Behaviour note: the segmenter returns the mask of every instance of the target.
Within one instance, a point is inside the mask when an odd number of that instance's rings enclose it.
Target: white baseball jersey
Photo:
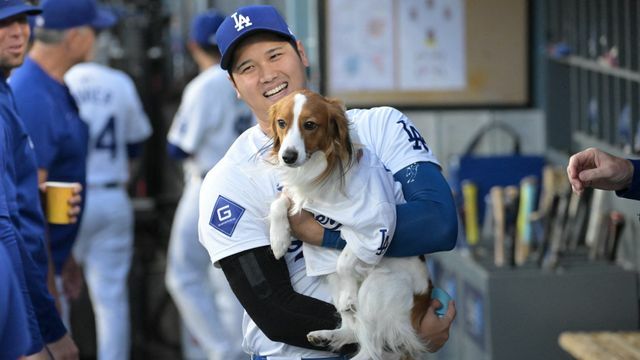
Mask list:
[[[255,123],[251,111],[241,100],[237,99],[236,93],[229,81],[227,73],[221,69],[219,65],[215,65],[201,73],[188,84],[185,88],[180,106],[175,116],[167,137],[169,142],[192,155],[185,163],[186,174],[193,171],[198,175],[204,174],[219,161],[239,134]],[[216,101],[211,101],[214,96]]]
[[[370,265],[376,265],[382,258],[393,237],[396,221],[396,204],[405,202],[402,193],[401,184],[395,182],[391,173],[385,169],[380,160],[367,149],[363,147],[361,159],[348,172],[344,192],[338,191],[335,185],[326,191],[323,199],[315,199],[305,205],[305,209],[313,213],[315,218],[324,226],[333,230],[340,230],[341,236],[348,244],[353,253],[361,260]],[[335,272],[339,251],[303,243],[303,249],[306,265],[307,275],[312,276],[326,275]]]
[[[133,82],[129,76],[123,72],[95,63],[83,63],[75,66],[65,74],[65,80],[78,104],[81,118],[87,123],[89,130],[89,145],[87,163],[87,187],[84,214],[73,249],[74,258],[82,265],[87,285],[92,295],[92,303],[98,329],[97,335],[98,357],[105,359],[122,359],[127,357],[130,346],[130,331],[127,280],[133,254],[133,208],[124,186],[104,186],[114,184],[124,185],[129,180],[129,161],[127,145],[141,142],[149,137],[152,131]]]
[[[134,84],[130,77],[124,72],[95,63],[81,63],[71,68],[65,75],[65,81],[79,106],[81,118],[88,123],[90,136],[87,169],[87,185],[102,185],[110,183],[127,183],[129,175],[127,145],[141,142],[149,137],[152,131],[148,118],[144,111]]]
[[[225,156],[206,176],[200,194],[199,239],[209,252],[212,262],[249,249],[270,245],[268,215],[271,202],[277,197],[280,186],[277,181],[277,175],[272,166],[264,161],[271,140],[256,125],[241,135],[231,147]],[[432,153],[409,119],[396,109],[384,107],[367,110],[351,110],[346,113],[355,126],[360,142],[382,161],[393,174],[415,162],[426,161],[437,163]],[[328,353],[306,349],[272,341],[264,335],[250,317],[245,314],[243,348],[249,353],[295,359],[302,357],[322,357],[333,356]],[[318,277],[307,276],[301,241],[295,240],[285,256],[294,291],[328,302],[331,297],[325,283]]]

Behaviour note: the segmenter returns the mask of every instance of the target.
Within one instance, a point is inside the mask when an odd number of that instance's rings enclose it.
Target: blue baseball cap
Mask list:
[[[249,35],[256,32],[265,31],[275,33],[295,41],[295,37],[282,17],[274,7],[266,5],[256,5],[238,8],[236,12],[225,18],[218,30],[216,34],[216,40],[221,53],[221,64],[222,69],[228,70],[233,57],[233,53],[239,42]]]
[[[104,29],[113,26],[117,20],[116,16],[112,12],[98,6],[96,0],[44,0],[41,4],[43,12],[40,16],[38,16],[35,23],[37,27],[56,30],[64,30],[75,27],[88,26],[98,30]]]
[[[194,17],[191,23],[190,39],[201,46],[213,46],[217,45],[215,34],[221,24],[224,20],[225,16],[219,12],[212,9],[194,16]]]
[[[43,10],[39,7],[33,6],[28,4],[22,0],[6,0],[0,2],[0,21],[20,14],[35,15],[40,14]]]

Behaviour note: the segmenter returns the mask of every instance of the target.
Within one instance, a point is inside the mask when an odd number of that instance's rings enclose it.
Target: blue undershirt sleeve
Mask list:
[[[396,257],[416,256],[441,251],[447,251],[454,248],[457,240],[458,223],[457,214],[452,194],[449,186],[437,165],[427,162],[419,162],[404,168],[394,174],[394,179],[402,184],[402,188],[406,203],[396,206],[397,218],[395,233],[385,256]],[[338,231],[324,230],[323,247],[342,249],[345,244]]]

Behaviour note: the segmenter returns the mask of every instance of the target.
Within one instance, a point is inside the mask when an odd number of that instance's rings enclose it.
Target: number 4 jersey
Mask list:
[[[75,66],[66,73],[65,80],[79,106],[81,118],[89,125],[89,144],[87,178],[87,185],[104,185],[114,183],[126,183],[129,175],[127,145],[140,143],[151,135],[151,129],[148,118],[144,111],[133,81],[126,73],[95,63],[83,63]]]

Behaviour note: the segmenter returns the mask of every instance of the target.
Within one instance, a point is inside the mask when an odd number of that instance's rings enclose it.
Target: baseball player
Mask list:
[[[111,13],[100,10],[94,0],[44,0],[41,4],[44,12],[37,17],[34,30],[35,40],[23,65],[12,73],[10,84],[15,95],[15,102],[34,147],[37,162],[39,182],[51,181],[74,182],[85,185],[88,132],[87,126],[79,117],[77,106],[64,82],[63,75],[72,65],[84,61],[90,56],[95,36],[95,30],[109,27],[115,23],[115,18]],[[48,229],[48,237],[57,284],[60,288],[60,300],[62,319],[68,319],[67,304],[62,291],[63,278],[67,292],[77,293],[81,285],[81,278],[66,276],[72,274],[78,274],[76,265],[71,256],[71,249],[77,234],[79,222],[69,225],[59,225],[49,224]],[[74,344],[72,350],[69,337],[67,342],[61,346],[62,353],[74,353],[77,358],[77,349]],[[55,357],[65,358],[61,355]]]
[[[152,130],[133,82],[126,73],[97,63],[89,62],[76,65],[65,74],[65,80],[80,109],[80,116],[89,127],[89,143],[87,163],[87,180],[86,203],[83,219],[73,251],[74,258],[83,268],[96,320],[98,359],[128,359],[130,350],[130,330],[127,280],[133,253],[133,209],[126,190],[126,185],[129,179],[129,161],[140,154],[143,143],[151,134]]]
[[[345,359],[308,342],[306,336],[310,331],[337,328],[340,321],[336,316],[336,309],[330,304],[328,288],[318,278],[307,276],[300,240],[294,241],[283,260],[276,261],[270,250],[267,220],[269,205],[277,195],[279,186],[274,173],[262,158],[268,153],[271,137],[267,113],[270,106],[290,92],[306,87],[306,68],[309,63],[301,42],[297,41],[278,12],[272,6],[249,6],[238,9],[222,23],[216,36],[222,54],[221,67],[227,71],[239,96],[246,101],[258,119],[258,124],[241,135],[224,157],[207,175],[203,183],[200,198],[199,235],[213,262],[222,268],[233,290],[245,309],[243,347],[255,359],[307,359],[314,358]],[[455,244],[457,233],[456,211],[449,187],[440,172],[440,168],[423,138],[404,114],[389,106],[367,110],[351,110],[347,113],[363,145],[371,150],[394,175],[401,184],[407,203],[396,207],[398,215],[395,236],[385,255],[407,253],[414,255],[451,249]],[[434,312],[440,303],[433,301],[420,324],[420,332],[434,352],[446,342],[456,306],[450,302],[448,313],[439,319]],[[290,224],[298,239],[328,246],[339,244],[339,232],[325,230],[317,223],[308,224],[308,216]]]
[[[210,359],[233,359],[242,357],[241,343],[242,310],[220,271],[213,268],[205,250],[199,243],[197,234],[198,200],[202,179],[208,170],[216,164],[239,134],[251,125],[252,119],[251,111],[237,97],[223,70],[219,66],[220,55],[215,40],[215,32],[225,17],[213,9],[195,16],[191,24],[189,50],[199,67],[200,74],[185,87],[181,103],[168,134],[168,152],[173,158],[184,159],[185,186],[174,217],[169,244],[166,283],[187,328]]]
[[[32,6],[21,0],[10,0],[0,3],[0,17],[4,25],[0,30],[0,48],[12,47],[13,51],[4,51],[0,56],[0,69],[2,73],[0,84],[0,124],[5,126],[9,147],[2,151],[11,166],[3,167],[3,176],[11,176],[6,189],[13,189],[8,201],[11,218],[18,241],[12,243],[17,246],[19,254],[12,255],[14,264],[21,263],[29,298],[25,302],[27,309],[33,304],[33,310],[28,313],[35,313],[35,320],[29,314],[29,339],[28,347],[24,353],[34,359],[54,357],[72,359],[77,357],[78,351],[61,319],[47,285],[47,275],[49,262],[45,241],[45,225],[40,200],[36,160],[32,142],[27,134],[22,120],[16,111],[15,98],[6,80],[13,69],[21,65],[25,56],[30,32],[27,15],[34,15],[40,13],[40,9]],[[76,205],[69,215],[76,218],[78,201],[74,200]],[[12,358],[9,354],[3,352],[0,358]],[[17,350],[21,341],[18,339],[14,345]],[[18,273],[18,277],[22,282],[22,274]],[[8,245],[7,250],[13,249]]]

